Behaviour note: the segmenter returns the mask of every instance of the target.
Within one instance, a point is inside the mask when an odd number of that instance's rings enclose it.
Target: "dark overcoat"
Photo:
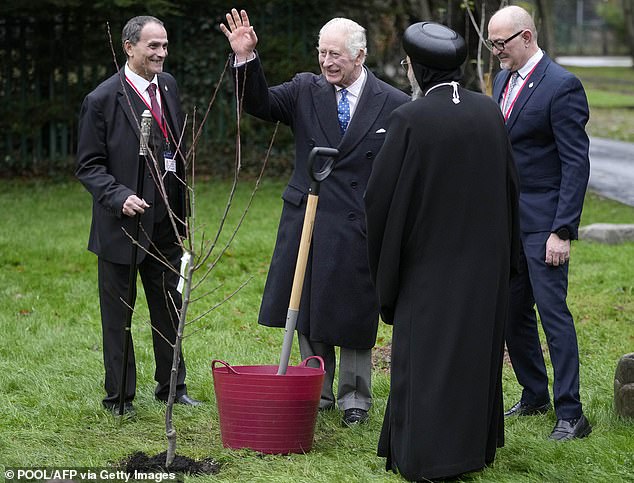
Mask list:
[[[393,325],[390,392],[379,445],[379,455],[387,457],[387,468],[399,471],[408,480],[437,479],[478,469],[493,461],[497,445],[503,445],[503,413],[501,376],[503,353],[503,332],[506,315],[511,262],[518,248],[516,172],[500,109],[490,98],[460,88],[458,105],[452,102],[452,87],[443,85],[431,91],[428,95],[394,111],[384,146],[377,159],[365,195],[370,267],[377,286],[383,320]]]
[[[140,159],[139,154],[139,126],[142,112],[147,108],[126,80],[123,69],[102,83],[86,96],[80,112],[76,176],[93,197],[92,220],[88,249],[107,261],[120,264],[129,264],[131,259],[131,242],[128,235],[135,232],[136,217],[129,217],[122,214],[123,203],[131,195],[136,194]],[[184,165],[182,158],[185,148],[182,142],[178,151],[174,148],[179,144],[185,123],[175,79],[169,73],[159,73],[158,80],[164,112],[168,122],[171,150],[180,160],[177,164],[177,174],[184,180]],[[183,221],[186,207],[185,191],[179,182],[169,184],[172,189],[170,203],[177,216]],[[154,209],[150,207],[141,217],[140,242],[145,249],[149,246],[154,226]],[[146,165],[142,197],[153,207],[160,201],[150,169]],[[137,264],[145,258],[145,250],[137,250]],[[156,149],[157,162],[162,163],[162,149]],[[157,124],[153,122],[152,132],[161,135]],[[178,227],[183,235],[185,229],[179,223]]]
[[[238,88],[243,85],[245,72],[244,108],[248,113],[265,120],[282,122],[292,129],[295,142],[294,171],[282,196],[284,203],[275,246],[260,309],[259,320],[262,325],[281,327],[285,325],[310,181],[307,170],[307,159],[312,147],[336,147],[340,153],[332,173],[321,183],[312,244],[300,305],[297,328],[311,339],[332,345],[356,349],[369,349],[375,344],[378,321],[378,304],[368,267],[363,196],[374,159],[384,141],[388,116],[395,108],[409,100],[407,95],[378,79],[368,69],[364,88],[348,129],[343,137],[339,130],[334,86],[328,83],[323,76],[310,73],[298,73],[291,81],[269,88],[258,58],[239,68]]]

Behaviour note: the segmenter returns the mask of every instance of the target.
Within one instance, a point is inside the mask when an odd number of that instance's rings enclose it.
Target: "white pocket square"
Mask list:
[[[381,128],[377,130],[376,133],[377,134],[385,133],[387,131],[383,128]]]

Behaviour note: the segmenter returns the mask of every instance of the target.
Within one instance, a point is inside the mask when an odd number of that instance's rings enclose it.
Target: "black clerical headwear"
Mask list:
[[[418,22],[408,27],[404,33],[403,40],[403,48],[410,58],[410,61],[432,69],[447,71],[459,68],[466,59],[467,51],[465,41],[461,35],[449,28],[441,24],[432,22]]]

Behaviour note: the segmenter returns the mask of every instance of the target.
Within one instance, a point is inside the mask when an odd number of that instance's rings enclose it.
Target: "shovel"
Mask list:
[[[133,242],[131,250],[131,257],[128,284],[127,316],[124,334],[124,340],[120,382],[119,389],[119,396],[118,415],[123,417],[127,390],[127,369],[131,340],[131,327],[133,311],[133,301],[136,293],[137,261],[138,245]],[[137,184],[136,194],[139,198],[143,198],[144,171],[149,149],[148,145],[151,128],[152,116],[149,110],[144,110],[142,114],[140,132],[139,159],[138,163]],[[135,230],[133,236],[134,241],[139,241],[141,219],[141,215],[137,213],[135,216]]]
[[[320,182],[327,178],[333,169],[335,158],[340,154],[336,148],[314,147],[311,151],[308,158],[308,171],[312,180],[309,190],[298,254],[285,326],[285,332],[277,375],[286,375],[298,316],[303,285],[310,248],[319,193]],[[320,171],[315,171],[314,163],[316,156],[329,156]]]

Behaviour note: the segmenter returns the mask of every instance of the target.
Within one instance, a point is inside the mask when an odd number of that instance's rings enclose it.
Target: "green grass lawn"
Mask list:
[[[590,106],[590,120],[588,124],[588,133],[592,136],[634,142],[634,69],[622,67],[565,67],[579,77],[583,84],[587,94]]]
[[[0,395],[0,466],[30,466],[110,467],[138,450],[152,455],[165,450],[164,405],[153,401],[153,357],[144,298],[140,293],[133,329],[138,371],[137,418],[121,422],[101,408],[103,370],[95,256],[86,251],[90,217],[90,197],[77,182],[29,182],[0,180]],[[313,451],[305,455],[263,456],[247,450],[233,451],[222,447],[210,366],[212,359],[222,359],[234,365],[277,364],[284,331],[257,326],[257,314],[281,207],[282,182],[265,181],[242,228],[230,250],[200,293],[218,289],[190,308],[192,317],[221,299],[250,277],[254,279],[233,299],[216,310],[200,324],[186,328],[192,336],[184,341],[190,394],[205,401],[203,408],[175,407],[174,422],[179,435],[177,453],[197,459],[212,457],[222,465],[219,475],[186,479],[194,481],[243,482],[337,482],[403,481],[384,470],[384,460],[376,457],[376,445],[389,386],[387,370],[377,367],[373,377],[375,400],[369,425],[351,429],[341,428],[338,411],[318,415]],[[580,240],[573,245],[569,301],[577,323],[581,364],[581,393],[585,411],[595,429],[589,438],[560,445],[546,440],[555,422],[554,413],[510,421],[506,428],[506,446],[499,451],[493,467],[465,477],[465,481],[508,482],[608,482],[631,481],[634,474],[634,422],[618,419],[612,410],[614,370],[620,355],[634,351],[634,243],[608,247]],[[228,183],[206,182],[197,187],[198,222],[212,235],[228,191]],[[591,195],[587,199],[582,223],[607,222],[634,223],[634,209]],[[521,393],[509,365],[503,373],[506,404],[514,403]],[[232,227],[248,197],[250,183],[243,182],[228,228]],[[379,347],[390,343],[390,327],[380,324]],[[290,363],[300,363],[295,347]]]

